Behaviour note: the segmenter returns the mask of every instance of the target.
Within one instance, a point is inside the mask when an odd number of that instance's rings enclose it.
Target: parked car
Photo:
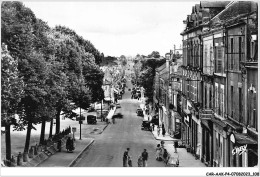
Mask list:
[[[143,111],[141,108],[139,108],[136,110],[137,116],[144,116]]]
[[[143,120],[141,127],[141,130],[145,130],[152,131],[152,129],[150,121],[146,120]]]
[[[90,107],[88,110],[88,112],[94,112],[95,110],[95,108],[94,107]]]
[[[118,113],[114,115],[113,114],[112,118],[116,118],[121,119],[123,118],[123,115],[120,113]]]
[[[154,125],[159,125],[159,117],[160,116],[156,115],[152,117],[151,123],[154,123]]]
[[[87,118],[87,123],[90,124],[96,124],[97,122],[97,117],[93,115],[88,115]]]
[[[116,108],[121,108],[121,107],[120,103],[116,103]]]

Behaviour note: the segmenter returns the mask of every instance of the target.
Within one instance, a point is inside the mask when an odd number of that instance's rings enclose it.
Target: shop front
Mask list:
[[[191,119],[191,114],[189,110],[185,109],[183,111],[183,118],[182,129],[182,133],[181,138],[183,143],[187,149],[188,152],[190,152],[191,146],[191,121],[192,117]]]
[[[229,161],[231,167],[253,167],[258,166],[258,142],[247,134],[245,133],[231,133],[229,137],[229,148],[230,152]]]
[[[202,144],[201,148],[202,148],[201,160],[206,166],[211,167],[212,167],[213,163],[213,146],[212,137],[213,127],[211,119],[201,119],[202,135]]]
[[[211,119],[213,123],[213,161],[213,167],[224,167],[226,166],[227,152],[227,134],[226,129],[227,125],[222,121],[215,118],[214,118],[212,119]]]

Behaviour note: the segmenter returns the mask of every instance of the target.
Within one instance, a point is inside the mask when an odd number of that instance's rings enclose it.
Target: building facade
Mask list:
[[[243,167],[254,166],[258,164],[257,160],[251,160],[252,158],[257,159],[257,140],[258,134],[257,121],[257,61],[258,61],[256,48],[258,39],[257,22],[257,3],[248,1],[241,1],[229,2],[225,1],[207,2],[203,1],[193,7],[191,15],[188,15],[185,22],[186,28],[181,34],[183,37],[183,56],[182,97],[183,127],[182,140],[186,145],[187,149],[208,166],[221,167]],[[238,153],[239,147],[247,147],[244,153]]]

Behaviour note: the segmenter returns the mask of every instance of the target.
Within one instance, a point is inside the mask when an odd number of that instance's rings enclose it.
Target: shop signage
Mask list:
[[[238,155],[240,155],[245,152],[247,148],[247,144],[239,147],[235,147],[232,151],[232,155],[240,154]]]
[[[72,132],[76,132],[76,127],[72,127]]]
[[[234,143],[235,143],[235,139],[234,134],[231,134],[230,137],[230,141]]]
[[[185,122],[189,125],[189,121],[190,117],[189,116],[185,116],[184,118]]]

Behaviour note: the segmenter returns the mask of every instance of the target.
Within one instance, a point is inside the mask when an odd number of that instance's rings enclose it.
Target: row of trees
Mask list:
[[[52,134],[53,119],[56,118],[56,134],[60,132],[60,115],[62,111],[67,117],[71,116],[73,108],[80,106],[83,108],[88,108],[90,103],[103,99],[102,83],[104,74],[99,67],[104,55],[99,52],[90,41],[84,39],[69,28],[61,26],[50,28],[47,23],[37,18],[34,13],[20,2],[2,2],[1,9],[1,37],[2,41],[1,62],[1,72],[2,76],[1,81],[1,124],[5,127],[6,145],[6,159],[11,160],[11,148],[10,127],[14,125],[16,131],[27,129],[26,142],[25,141],[24,153],[28,153],[30,142],[31,129],[35,129],[34,125],[41,124],[40,144],[43,142],[45,133],[45,123],[50,120],[50,138]],[[13,115],[20,116],[17,122]]]
[[[137,80],[138,84],[144,88],[145,90],[145,95],[148,99],[148,102],[152,102],[153,100],[153,95],[154,87],[153,89],[154,83],[154,79],[156,72],[156,68],[162,65],[167,60],[159,58],[161,57],[159,53],[160,52],[154,51],[147,57],[138,54],[135,58],[135,63],[136,73],[138,73]]]

